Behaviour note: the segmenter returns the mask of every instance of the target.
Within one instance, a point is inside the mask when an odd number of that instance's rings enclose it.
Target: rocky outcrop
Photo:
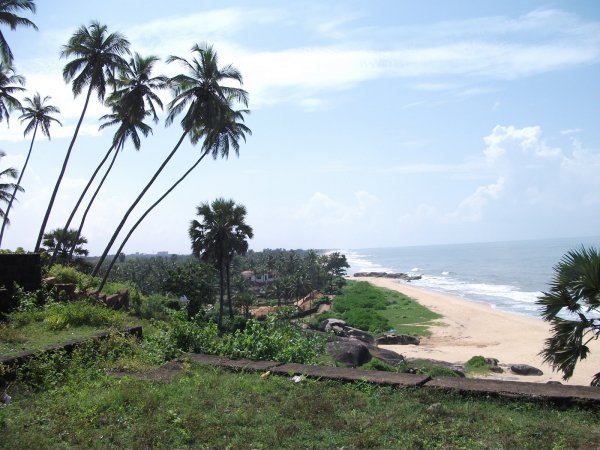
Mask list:
[[[356,339],[337,339],[339,340],[334,340],[327,343],[327,352],[337,361],[352,367],[360,366],[368,362],[373,358],[367,347],[364,343]]]
[[[401,335],[391,334],[386,334],[377,338],[375,341],[377,345],[420,345],[420,339],[415,336],[400,334]]]
[[[400,279],[404,281],[410,281],[422,279],[422,275],[411,275],[404,273],[398,273],[376,272],[358,272],[353,275],[355,277],[375,277],[396,279]]]
[[[516,374],[520,375],[531,376],[539,376],[543,375],[543,371],[539,369],[529,365],[523,364],[515,364],[510,366],[511,371]]]

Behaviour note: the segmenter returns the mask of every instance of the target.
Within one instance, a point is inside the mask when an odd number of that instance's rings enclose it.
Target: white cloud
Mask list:
[[[498,199],[504,191],[505,185],[505,178],[499,178],[495,183],[484,186],[480,186],[471,194],[462,200],[458,205],[457,209],[448,215],[447,219],[451,221],[480,221],[482,218],[484,209],[490,201]]]
[[[354,202],[346,204],[335,200],[325,194],[318,192],[315,193],[295,212],[294,217],[299,220],[305,221],[307,225],[325,225],[350,224],[355,220],[359,219],[365,216],[371,206],[379,202],[377,197],[365,191],[359,191],[354,193]]]

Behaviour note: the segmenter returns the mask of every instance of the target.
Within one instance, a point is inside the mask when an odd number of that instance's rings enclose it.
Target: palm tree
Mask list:
[[[8,203],[12,201],[14,197],[14,193],[17,191],[23,191],[23,188],[17,184],[13,183],[9,183],[3,182],[3,179],[8,178],[16,179],[18,175],[18,171],[13,168],[8,168],[0,171],[0,202]],[[0,207],[0,217],[5,219],[9,223],[8,219],[4,211]],[[6,154],[2,151],[0,151],[0,161]]]
[[[23,86],[25,82],[25,77],[15,74],[14,69],[12,66],[0,63],[0,123],[5,117],[8,126],[9,122],[9,112],[13,110],[21,108],[21,104],[18,99],[14,97],[15,93],[26,90],[22,87],[13,85],[16,83]]]
[[[229,98],[247,105],[247,93],[243,89],[220,85],[223,81],[234,80],[242,84],[242,77],[239,71],[230,64],[220,69],[217,55],[213,48],[207,45],[202,46],[194,45],[191,50],[197,55],[191,62],[176,56],[170,56],[167,62],[181,62],[187,69],[188,74],[180,74],[169,80],[169,84],[175,96],[169,105],[169,111],[166,121],[166,126],[171,125],[177,116],[188,108],[181,122],[183,133],[174,147],[124,215],[108,243],[93,271],[94,276],[98,274],[99,270],[127,219],[133,210],[177,151],[187,135],[193,146],[212,129],[222,121],[224,105]],[[200,158],[193,167],[197,165],[209,150],[205,150]],[[172,187],[159,201],[171,191]]]
[[[84,249],[83,245],[87,243],[87,239],[85,237],[81,236],[76,237],[76,230],[70,229],[65,232],[62,228],[58,228],[48,233],[45,233],[43,243],[45,250],[49,253],[58,253],[60,262],[67,263],[72,260],[72,255],[69,251],[72,245],[75,248],[74,254],[80,257],[88,255],[88,250]]]
[[[67,58],[74,57],[63,69],[63,77],[66,82],[72,82],[72,90],[75,97],[82,93],[84,87],[88,87],[86,98],[82,112],[66,154],[63,164],[42,223],[34,251],[39,251],[44,231],[60,185],[66,169],[70,155],[88,106],[92,91],[96,91],[99,100],[103,101],[105,97],[107,84],[113,81],[115,71],[127,65],[121,55],[129,53],[129,42],[119,33],[107,34],[107,27],[96,22],[92,22],[89,27],[81,26],[63,47],[61,57]]]
[[[197,215],[202,217],[202,221],[193,220],[189,228],[189,233],[192,243],[192,254],[206,262],[213,263],[219,271],[220,300],[218,326],[222,328],[222,320],[224,303],[225,281],[225,276],[234,254],[244,254],[248,248],[247,239],[253,237],[253,232],[251,227],[245,223],[246,210],[243,205],[236,205],[234,201],[218,198],[211,203],[203,203],[197,207]],[[231,302],[229,303],[230,317],[232,314]]]
[[[245,140],[245,133],[251,134],[251,130],[242,123],[236,120],[244,121],[243,114],[250,112],[246,110],[235,111],[231,110],[230,98],[227,103],[222,106],[226,109],[221,114],[221,118],[222,124],[215,129],[210,130],[198,129],[194,130],[192,142],[198,141],[200,135],[204,134],[203,150],[199,158],[166,192],[145,211],[131,228],[125,237],[112,259],[100,285],[99,290],[103,287],[118,256],[133,233],[149,213],[181,183],[199,164],[209,152],[215,160],[219,155],[223,157],[228,158],[230,148],[232,146],[237,156],[239,153],[239,139]]]
[[[25,98],[24,102],[26,106],[22,107],[22,113],[20,117],[21,123],[28,121],[23,135],[26,136],[33,130],[33,134],[29,150],[18,180],[16,185],[20,186],[22,178],[24,174],[30,158],[38,127],[41,129],[42,133],[50,139],[50,126],[53,121],[62,126],[61,122],[51,116],[51,114],[60,113],[60,110],[54,106],[46,104],[51,97],[47,96],[42,99],[39,93],[36,93],[33,98]],[[6,225],[8,224],[8,216],[17,191],[17,187],[15,187],[12,197],[9,201],[0,232],[0,246],[2,241]]]
[[[136,53],[121,71],[115,82],[116,90],[107,97],[107,105],[111,107],[113,113],[101,117],[107,122],[100,126],[100,130],[113,125],[119,125],[111,146],[93,173],[71,213],[63,229],[67,230],[91,184],[114,149],[114,154],[110,164],[89,202],[80,222],[78,232],[80,234],[88,213],[96,197],[113,166],[119,151],[123,148],[127,138],[131,139],[136,150],[140,150],[141,142],[138,130],[145,136],[152,132],[151,128],[142,121],[152,113],[154,123],[158,122],[156,107],[163,108],[163,103],[154,91],[166,88],[168,79],[164,76],[151,77],[155,63],[160,60],[155,56],[143,57]],[[55,260],[53,255],[51,263]]]
[[[12,30],[16,30],[17,26],[22,26],[31,27],[37,30],[37,26],[29,20],[14,14],[20,10],[28,10],[35,14],[36,10],[35,0],[0,0],[0,24],[9,26]],[[0,30],[0,55],[3,61],[9,65],[13,63],[13,55],[9,46],[2,32]]]
[[[541,353],[545,361],[551,364],[553,368],[562,371],[565,381],[571,377],[578,361],[587,357],[589,353],[588,343],[600,337],[600,319],[598,315],[600,311],[600,249],[582,247],[578,250],[569,251],[561,260],[555,268],[555,275],[550,285],[550,291],[542,295],[536,303],[541,306],[541,314],[544,320],[551,322],[552,336],[545,341],[545,346]],[[591,385],[600,386],[600,372],[594,376]]]

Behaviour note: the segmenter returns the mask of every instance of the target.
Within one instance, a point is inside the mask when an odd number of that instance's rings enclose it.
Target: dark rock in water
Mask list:
[[[360,366],[370,361],[372,357],[366,345],[360,341],[355,339],[345,339],[328,342],[327,346],[328,353],[337,361],[350,366],[355,367]]]
[[[374,337],[370,334],[362,330],[347,326],[344,326],[342,329],[341,335],[345,337],[355,338],[361,341],[365,342],[372,345],[375,341]]]
[[[400,279],[406,281],[418,280],[421,279],[421,275],[411,275],[404,273],[398,273],[376,272],[358,272],[353,275],[355,277],[375,277],[395,279]]]
[[[520,375],[533,376],[540,376],[544,373],[539,369],[529,365],[523,364],[516,364],[510,366],[511,371],[516,374]]]
[[[420,340],[417,336],[404,335],[386,334],[376,339],[376,345],[420,345]]]
[[[373,346],[367,346],[372,356],[386,363],[394,366],[404,362],[405,358],[401,355],[395,352],[389,350],[383,349]]]
[[[324,320],[319,323],[318,328],[319,331],[332,331],[330,327],[335,326],[344,327],[346,324],[346,322],[340,319],[336,319],[330,318]]]

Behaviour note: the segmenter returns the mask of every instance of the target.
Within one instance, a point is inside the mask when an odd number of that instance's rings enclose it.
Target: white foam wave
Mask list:
[[[350,269],[348,270],[348,274],[351,275],[358,272],[393,272],[393,270],[382,265],[373,262],[369,259],[370,255],[365,255],[358,253],[354,251],[348,251],[344,250],[340,252],[345,254],[347,260],[350,265]]]

